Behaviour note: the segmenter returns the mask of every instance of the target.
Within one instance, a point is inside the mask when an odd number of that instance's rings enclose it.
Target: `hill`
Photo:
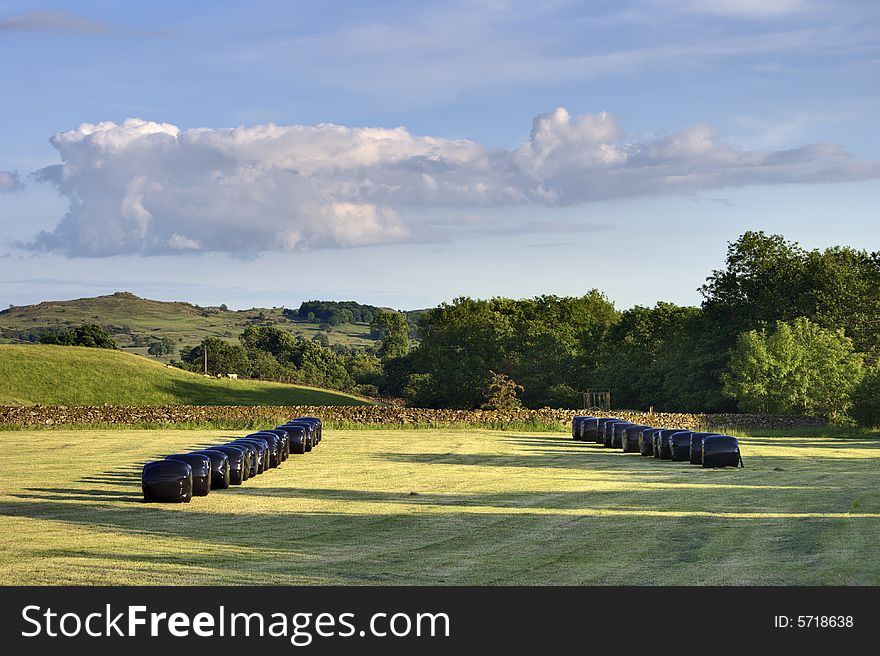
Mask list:
[[[370,402],[343,393],[271,382],[243,380],[219,380],[168,367],[146,358],[119,351],[65,346],[0,344],[0,404],[11,405],[49,404],[62,405],[173,405],[180,404],[203,405],[362,405]]]
[[[192,347],[208,336],[235,341],[240,333],[249,325],[275,325],[291,333],[310,339],[320,333],[326,335],[330,344],[371,346],[376,343],[371,337],[368,323],[362,322],[335,325],[322,331],[318,323],[312,323],[296,318],[295,313],[282,307],[272,308],[257,308],[236,311],[221,307],[202,307],[184,302],[168,302],[145,299],[127,292],[118,292],[111,295],[60,301],[48,301],[26,306],[13,306],[0,312],[0,336],[7,342],[35,341],[32,336],[42,328],[65,328],[86,323],[96,323],[105,327],[124,350],[145,356],[151,339],[166,337],[179,347]]]

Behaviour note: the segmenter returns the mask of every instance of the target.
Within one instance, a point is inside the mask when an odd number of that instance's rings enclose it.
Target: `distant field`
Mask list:
[[[711,470],[627,454],[571,440],[562,434],[468,430],[328,430],[318,449],[229,491],[215,491],[186,505],[145,504],[140,501],[139,472],[144,460],[227,438],[217,431],[51,431],[0,432],[0,573],[4,584],[769,584],[880,585],[880,440],[779,437],[742,438],[746,469]]]
[[[0,404],[11,405],[45,404],[50,405],[177,405],[361,405],[369,402],[342,393],[278,383],[260,381],[215,379],[169,367],[143,357],[110,350],[48,345],[0,345]]]
[[[133,335],[147,337],[167,337],[180,347],[193,347],[207,337],[216,337],[236,341],[239,334],[251,323],[273,325],[292,333],[310,339],[320,332],[318,324],[291,321],[283,315],[283,308],[256,308],[251,310],[235,311],[216,308],[202,308],[183,302],[164,302],[144,299],[125,293],[65,301],[45,302],[29,306],[16,307],[0,312],[0,328],[23,330],[43,327],[62,328],[88,323],[96,323],[108,328],[121,347],[133,349],[136,353],[146,355],[146,347],[132,347],[131,340]],[[335,326],[330,332],[324,332],[331,344],[361,345],[365,346],[375,344],[368,325],[360,323]]]

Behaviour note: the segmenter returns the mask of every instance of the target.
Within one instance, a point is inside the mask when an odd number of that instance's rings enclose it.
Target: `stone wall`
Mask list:
[[[99,424],[117,425],[210,423],[220,425],[275,423],[284,418],[307,415],[318,416],[329,424],[444,426],[465,425],[493,427],[528,424],[567,428],[577,411],[553,409],[503,411],[485,410],[440,410],[398,407],[365,406],[65,406],[0,406],[0,424],[24,426],[61,426]],[[609,415],[644,425],[691,429],[698,428],[718,429],[725,428],[794,428],[824,426],[826,421],[818,418],[767,415],[655,413],[617,411]]]

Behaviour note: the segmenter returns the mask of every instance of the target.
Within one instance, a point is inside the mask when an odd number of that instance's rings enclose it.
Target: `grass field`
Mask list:
[[[4,584],[784,584],[880,584],[880,440],[869,438],[750,437],[742,440],[746,469],[711,470],[608,450],[592,444],[573,442],[563,434],[468,430],[328,430],[320,447],[240,486],[180,505],[142,503],[139,484],[140,463],[171,452],[218,441],[222,435],[201,431],[48,431],[0,432],[0,571]]]
[[[145,358],[113,350],[47,345],[18,345],[0,344],[0,405],[28,405],[32,404],[61,405],[161,405],[180,404],[203,405],[361,405],[369,402],[346,394],[311,388],[263,381],[215,379],[169,367]]]

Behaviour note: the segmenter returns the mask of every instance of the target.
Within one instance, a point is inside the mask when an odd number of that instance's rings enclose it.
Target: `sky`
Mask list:
[[[810,249],[842,244],[871,251],[880,250],[880,4],[870,0],[720,0],[368,2],[163,2],[98,1],[0,3],[0,307],[126,291],[150,298],[238,308],[288,306],[310,299],[347,300],[406,309],[428,307],[460,297],[579,295],[598,287],[621,309],[663,301],[698,305],[698,286],[723,263],[727,245],[748,229],[783,235]]]

